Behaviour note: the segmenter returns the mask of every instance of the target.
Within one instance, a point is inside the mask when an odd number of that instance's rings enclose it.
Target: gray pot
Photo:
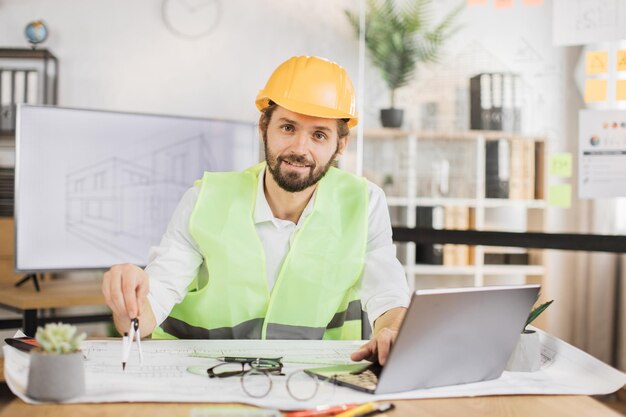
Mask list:
[[[380,109],[381,122],[382,126],[392,128],[398,128],[402,126],[403,118],[403,109],[389,108],[391,109]]]
[[[84,394],[85,390],[85,375],[82,351],[66,354],[49,354],[34,350],[30,354],[30,364],[26,396],[41,401],[64,401]]]
[[[539,333],[529,330],[520,334],[519,340],[505,368],[507,371],[522,372],[531,372],[538,371],[541,367],[541,345]]]

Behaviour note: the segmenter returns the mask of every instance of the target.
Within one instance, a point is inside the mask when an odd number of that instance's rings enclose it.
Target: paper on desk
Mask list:
[[[241,402],[270,408],[291,409],[307,408],[323,404],[334,404],[375,400],[521,394],[608,394],[622,387],[626,382],[626,375],[568,344],[540,331],[543,347],[544,365],[540,371],[531,373],[518,373],[506,372],[498,379],[484,382],[412,391],[398,394],[371,395],[328,384],[322,384],[318,393],[312,400],[304,402],[294,400],[288,395],[285,385],[285,377],[275,376],[271,393],[265,398],[257,399],[249,397],[243,392],[238,378],[212,379],[188,373],[185,369],[190,366],[209,366],[218,362],[205,356],[217,357],[226,355],[283,357],[286,373],[308,367],[305,363],[318,366],[324,364],[348,363],[350,353],[360,346],[361,341],[198,340],[162,341],[147,341],[142,344],[145,365],[139,368],[136,350],[123,373],[120,364],[121,342],[117,340],[83,341],[83,351],[86,356],[86,394],[71,401],[80,403],[93,402],[155,401],[160,402]],[[5,378],[11,390],[26,402],[35,403],[25,396],[28,371],[28,355],[5,345]]]

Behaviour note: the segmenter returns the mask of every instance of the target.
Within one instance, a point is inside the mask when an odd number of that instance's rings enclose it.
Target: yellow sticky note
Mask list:
[[[494,0],[496,9],[500,9],[511,8],[513,5],[513,0]]]
[[[548,195],[548,202],[549,206],[565,208],[569,208],[571,205],[571,197],[572,193],[570,184],[559,184],[557,185],[550,185]]]
[[[618,79],[616,82],[616,100],[626,100],[626,79]]]
[[[607,97],[607,80],[603,79],[587,79],[585,83],[585,87],[584,102],[593,102],[606,101]]]
[[[617,71],[626,71],[626,50],[618,50],[617,53],[617,58],[616,63],[617,67]]]
[[[571,177],[572,173],[572,153],[560,153],[550,155],[549,164],[549,173],[551,176],[562,177]]]
[[[590,51],[586,53],[586,74],[590,75],[597,74],[607,73],[608,69],[608,51]]]

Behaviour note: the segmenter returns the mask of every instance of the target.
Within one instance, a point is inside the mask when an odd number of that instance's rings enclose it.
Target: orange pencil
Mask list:
[[[334,406],[322,406],[311,409],[289,412],[284,414],[284,417],[317,417],[332,416],[344,412],[353,408],[357,407],[358,404],[352,403]]]

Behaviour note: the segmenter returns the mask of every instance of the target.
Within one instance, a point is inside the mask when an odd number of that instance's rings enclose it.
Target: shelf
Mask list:
[[[412,267],[410,266],[406,266],[405,269],[408,274],[425,275],[474,275],[476,272],[476,267],[472,265],[466,266],[455,266],[433,265],[417,264]]]
[[[482,269],[484,275],[541,275],[545,274],[546,268],[542,265],[483,265]]]
[[[539,135],[522,135],[515,133],[499,131],[482,131],[478,130],[468,131],[411,131],[399,129],[387,128],[381,128],[377,129],[368,129],[364,134],[364,139],[392,139],[390,138],[400,139],[410,137],[415,137],[419,139],[428,139],[445,140],[449,139],[456,140],[468,140],[475,141],[478,137],[488,140],[508,139],[511,140],[524,140],[538,142],[545,142],[545,136]]]
[[[0,48],[0,58],[7,58],[30,59],[51,59],[56,61],[57,58],[48,50],[44,48],[40,49],[26,48]]]
[[[530,209],[543,209],[547,208],[547,204],[545,200],[522,200],[500,199],[477,199],[455,198],[440,198],[420,197],[416,198],[398,197],[387,197],[387,202],[389,206],[400,207],[429,206],[441,206],[445,207],[456,206],[479,207],[491,208],[502,207],[524,207]]]
[[[417,264],[413,266],[406,266],[405,269],[408,274],[423,275],[465,275],[472,276],[478,272],[479,267],[474,265],[462,266],[427,265],[421,264]],[[480,267],[483,275],[543,275],[545,272],[545,267],[541,265],[484,265]]]
[[[388,175],[395,181],[388,187],[387,198],[392,224],[412,227],[416,226],[450,230],[484,230],[513,231],[544,230],[548,206],[545,196],[546,161],[545,156],[547,138],[543,135],[528,134],[524,135],[509,132],[468,130],[464,131],[426,131],[395,129],[373,129],[364,132],[364,161],[370,169],[369,175],[381,184]],[[492,282],[519,282],[521,278],[535,281],[546,274],[545,260],[542,253],[532,252],[532,265],[518,265],[516,261],[529,262],[521,257],[514,257],[507,254],[531,253],[522,249],[500,249],[495,252],[506,254],[501,261],[513,264],[484,264],[487,247],[475,246],[470,258],[474,265],[462,265],[469,259],[464,248],[449,248],[441,254],[447,265],[415,264],[416,259],[423,259],[414,244],[406,243],[399,246],[411,288],[449,283],[465,285],[470,279],[476,287]],[[491,196],[509,195],[515,198],[485,198]],[[502,173],[500,169],[508,169],[507,184]],[[443,197],[434,190],[448,190]],[[495,257],[488,257],[489,262],[500,261]],[[437,208],[431,212],[422,207]],[[507,157],[508,164],[501,161]],[[441,187],[445,180],[447,187]]]

